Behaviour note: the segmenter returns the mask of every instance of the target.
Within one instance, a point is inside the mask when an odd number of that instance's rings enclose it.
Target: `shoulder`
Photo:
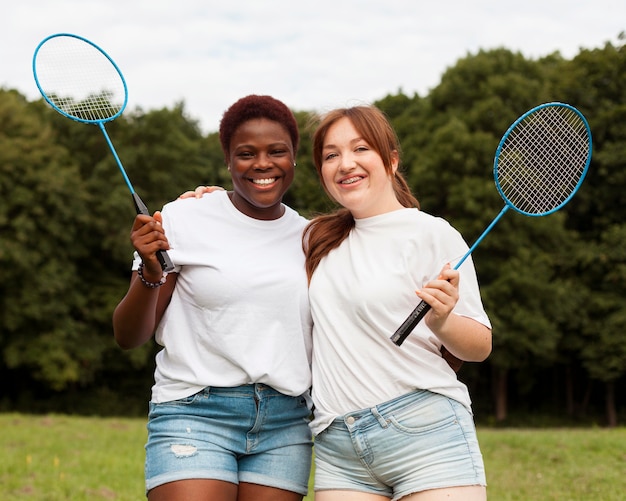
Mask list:
[[[220,191],[212,193],[205,194],[202,198],[198,199],[194,197],[174,200],[164,205],[162,212],[172,217],[181,216],[187,216],[193,214],[206,211],[204,210],[214,211],[223,204],[224,198],[226,196],[225,192]]]
[[[431,228],[436,231],[456,231],[453,227],[447,220],[442,217],[432,215],[426,212],[419,210],[415,210],[417,211],[413,211],[413,217],[416,223],[424,227]]]
[[[402,224],[404,228],[405,237],[407,241],[412,241],[421,247],[426,242],[437,248],[442,247],[456,246],[464,243],[463,238],[459,231],[454,227],[446,219],[416,209],[404,211]]]
[[[416,229],[420,232],[431,231],[435,232],[444,231],[448,229],[453,229],[449,222],[443,218],[427,213],[415,208],[407,208],[400,210],[391,212],[384,215],[380,218],[374,219],[374,225],[384,227],[392,231],[402,228],[406,229],[410,227]]]
[[[308,225],[310,221],[304,217],[300,215],[297,211],[286,205],[284,205],[285,209],[285,213],[283,217],[292,224],[299,227],[303,229]]]

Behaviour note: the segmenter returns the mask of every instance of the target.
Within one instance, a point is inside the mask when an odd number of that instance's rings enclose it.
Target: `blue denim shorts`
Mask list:
[[[472,416],[462,404],[439,394],[418,390],[372,408],[349,413],[337,419],[315,438],[315,490],[350,490],[382,495],[395,500],[412,493],[438,488],[478,485],[486,485],[484,466]]]
[[[255,384],[231,388],[211,387],[184,399],[158,404],[150,402],[145,467],[146,491],[168,482],[187,479],[216,479],[233,483],[246,482],[307,494],[312,455],[312,437],[308,426],[310,414],[305,398],[287,396],[265,385]]]

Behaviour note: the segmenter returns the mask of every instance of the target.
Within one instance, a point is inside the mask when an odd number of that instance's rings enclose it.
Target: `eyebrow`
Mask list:
[[[351,145],[357,143],[361,141],[367,142],[363,137],[359,136],[349,141],[349,142]],[[329,149],[336,148],[338,147],[334,144],[325,144],[322,149]]]
[[[284,147],[288,149],[290,148],[290,144],[285,141],[277,141],[270,143],[266,144],[264,143],[262,147],[273,148],[280,147]],[[234,147],[235,150],[242,148],[255,149],[259,149],[259,146],[253,143],[243,143]]]

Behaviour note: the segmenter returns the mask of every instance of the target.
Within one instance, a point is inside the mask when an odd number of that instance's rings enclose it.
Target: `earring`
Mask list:
[[[297,163],[295,161],[293,164],[293,167],[296,167]]]

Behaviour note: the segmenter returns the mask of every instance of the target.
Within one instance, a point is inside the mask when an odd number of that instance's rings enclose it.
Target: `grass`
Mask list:
[[[501,430],[478,428],[478,436],[485,463],[488,485],[489,501],[626,501],[626,428],[608,429],[591,428],[579,429],[505,429]]]
[[[143,492],[143,467],[144,447],[146,436],[145,421],[140,419],[91,418],[56,415],[50,416],[35,416],[15,414],[0,414],[0,499],[13,500],[77,501],[98,500],[131,501],[145,499]]]
[[[60,415],[38,416],[0,413],[0,499],[15,500],[70,501],[135,501],[144,499],[143,464],[146,433],[144,419],[71,417]],[[626,499],[626,428],[608,429],[593,428],[509,429],[479,428],[478,432],[487,472],[489,501],[622,501]],[[305,500],[313,501],[312,492]]]

